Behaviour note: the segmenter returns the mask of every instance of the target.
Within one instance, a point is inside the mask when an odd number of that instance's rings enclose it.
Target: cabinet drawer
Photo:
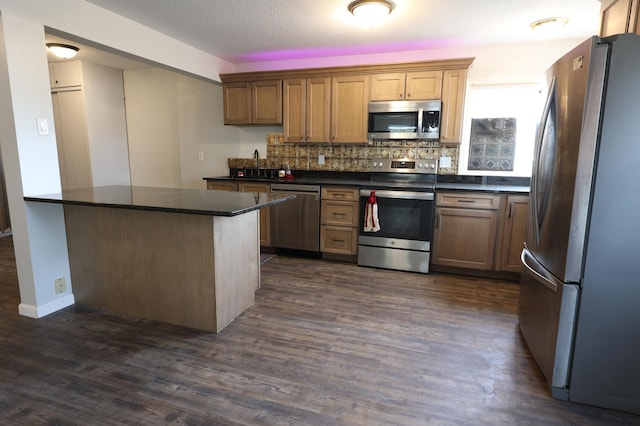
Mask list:
[[[237,190],[237,183],[233,182],[223,181],[207,181],[207,189],[210,190],[214,190],[231,191],[233,192]]]
[[[357,229],[355,228],[329,226],[323,225],[321,228],[321,239],[320,237],[321,251],[323,252],[339,254],[354,255],[357,253]]]
[[[268,193],[270,192],[270,185],[261,183],[253,183],[243,182],[238,184],[238,191],[243,192]]]
[[[453,207],[475,209],[481,209],[498,210],[500,206],[500,195],[486,193],[468,192],[457,192],[453,193],[436,193],[436,205],[444,207]]]
[[[358,203],[339,201],[330,201],[322,201],[321,219],[321,223],[325,225],[332,225],[353,227],[357,227],[358,219]]]
[[[325,200],[331,199],[332,200],[349,201],[354,202],[358,201],[359,197],[359,193],[358,189],[352,188],[328,187],[322,187],[322,199]]]

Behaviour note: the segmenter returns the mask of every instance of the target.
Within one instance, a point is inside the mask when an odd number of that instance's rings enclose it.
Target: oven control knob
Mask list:
[[[421,164],[420,162],[418,165],[418,168],[422,168],[423,166],[422,162]]]
[[[435,167],[435,164],[432,163],[431,166],[432,169],[435,169],[436,165]]]

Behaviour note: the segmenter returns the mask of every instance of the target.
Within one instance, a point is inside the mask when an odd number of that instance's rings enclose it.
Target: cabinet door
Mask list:
[[[305,129],[306,125],[305,121],[306,117],[306,79],[290,79],[283,82],[283,142],[303,142],[306,136]]]
[[[493,270],[497,226],[498,222],[498,212],[494,210],[482,210],[447,208],[436,208],[436,224],[434,232],[434,243],[432,253],[432,263],[438,265],[486,270]]]
[[[266,247],[270,246],[270,207],[260,209],[259,214],[259,223],[260,227],[259,231],[260,245]],[[248,182],[243,182],[238,185],[238,191],[243,192],[266,193],[270,192],[270,185],[268,184]]]
[[[67,61],[65,62],[61,62],[49,63],[50,88],[57,88],[80,87],[82,82],[81,64],[80,61]]]
[[[251,82],[242,82],[240,83],[228,83],[223,85],[224,124],[251,124]]]
[[[331,104],[331,77],[319,77],[307,79],[306,90],[306,132],[305,142],[328,142],[330,139],[330,122],[331,116],[330,112]]]
[[[443,72],[442,95],[442,104],[440,134],[440,142],[445,143],[461,143],[461,138],[464,102],[466,83],[466,70],[448,70]]]
[[[282,124],[282,80],[270,80],[268,81],[260,81],[252,83],[252,92],[251,97],[252,101],[251,114],[251,124]]]
[[[406,74],[406,99],[411,100],[427,100],[440,99],[442,91],[442,71],[426,71],[424,72],[411,72]]]
[[[602,2],[600,14],[600,36],[604,37],[617,34],[629,32],[632,4],[632,0],[604,0]],[[635,21],[633,27],[635,27]]]
[[[373,74],[371,77],[371,101],[380,101],[401,100],[405,98],[405,89],[406,73],[383,73],[381,74]]]
[[[321,226],[320,245],[320,249],[322,252],[346,255],[355,255],[357,252],[357,232],[356,228],[332,226]]]
[[[528,196],[524,196],[508,195],[507,199],[504,219],[502,229],[503,234],[502,241],[502,251],[499,266],[499,270],[521,273],[521,266],[520,257],[524,244],[528,210]]]
[[[367,129],[368,111],[369,87],[369,75],[354,75],[352,76],[340,76],[332,78],[331,129],[331,142],[340,143],[365,143],[368,139]]]

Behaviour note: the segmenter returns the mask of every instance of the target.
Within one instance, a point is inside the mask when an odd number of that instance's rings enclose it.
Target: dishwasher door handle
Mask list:
[[[271,184],[271,192],[278,193],[276,192],[287,193],[294,193],[314,195],[320,195],[320,185],[308,185],[286,184]]]

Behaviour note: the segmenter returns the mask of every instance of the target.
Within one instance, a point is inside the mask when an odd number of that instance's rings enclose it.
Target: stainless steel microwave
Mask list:
[[[369,140],[417,139],[439,139],[440,128],[441,100],[428,100],[426,101],[377,101],[369,103],[368,114],[368,134]]]

